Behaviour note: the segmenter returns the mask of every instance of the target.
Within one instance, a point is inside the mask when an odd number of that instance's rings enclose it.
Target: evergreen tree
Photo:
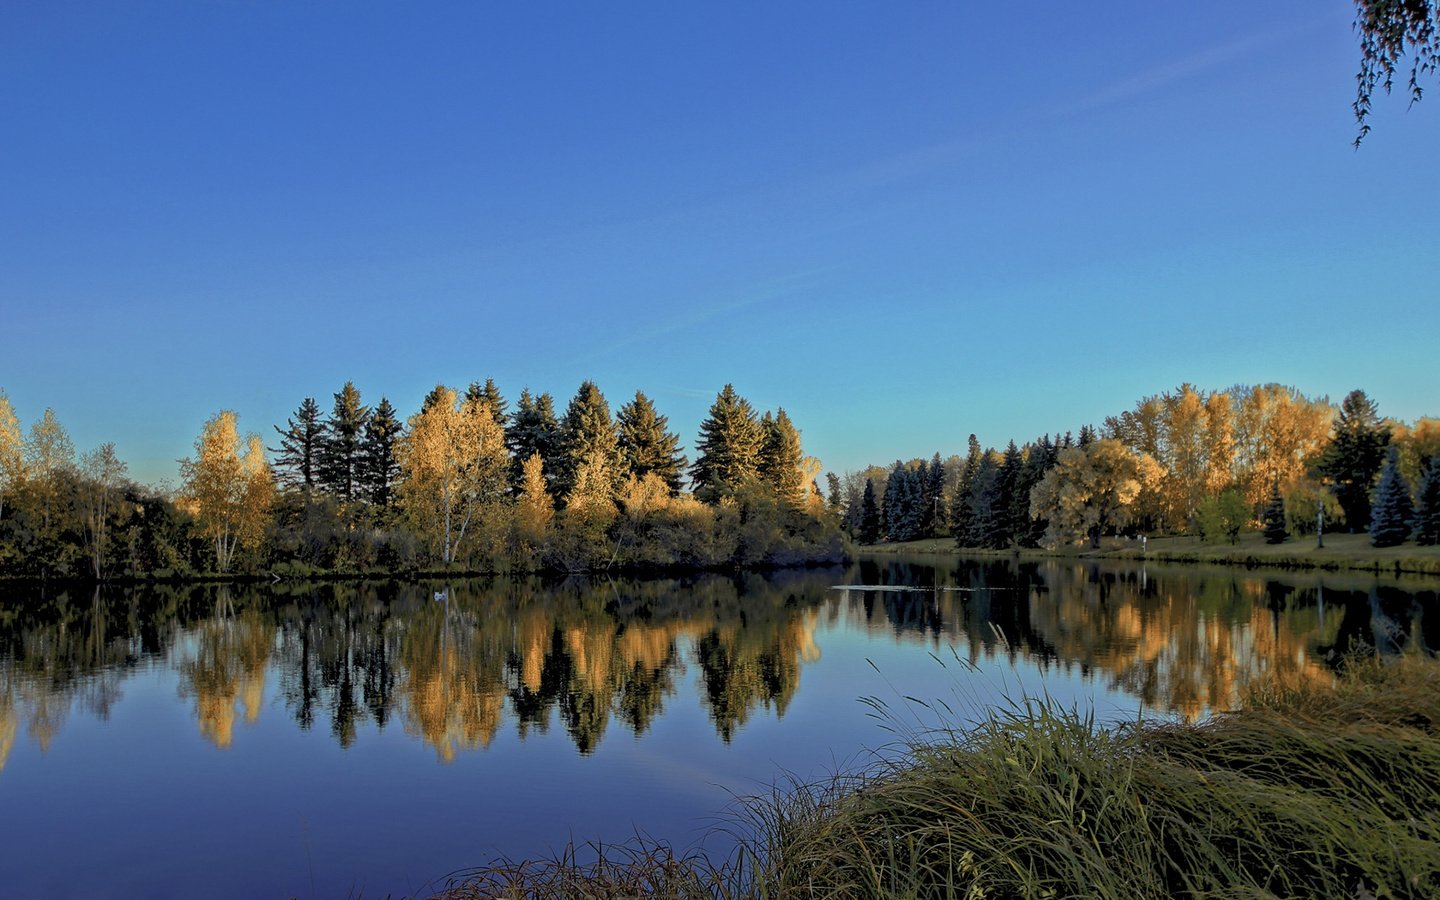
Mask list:
[[[310,491],[316,486],[321,451],[325,438],[325,428],[318,403],[312,398],[305,398],[293,417],[289,419],[284,429],[274,426],[281,439],[279,448],[269,448],[270,452],[277,454],[275,464],[278,478],[284,486]]]
[[[619,448],[616,427],[611,418],[608,403],[595,383],[587,380],[583,382],[568,406],[560,428],[563,452],[556,477],[558,494],[567,498],[576,485],[581,465],[587,465],[587,503],[592,503],[594,493],[602,488],[598,479],[609,478],[612,492],[618,489],[626,474]]]
[[[1015,491],[1011,504],[1011,519],[1016,542],[1025,547],[1038,547],[1048,526],[1048,519],[1032,519],[1030,499],[1033,490],[1055,464],[1058,450],[1047,434],[1025,448],[1023,465],[1015,486]]]
[[[1096,430],[1091,425],[1083,425],[1080,430],[1076,445],[1081,448],[1085,448],[1094,442],[1097,438]]]
[[[975,546],[969,543],[971,528],[971,488],[978,476],[984,455],[976,435],[972,433],[968,438],[968,448],[963,470],[952,501],[951,524],[952,532],[960,547]]]
[[[691,479],[696,496],[705,501],[713,502],[734,492],[739,486],[756,477],[763,435],[759,421],[751,404],[736,393],[732,385],[727,384],[717,396],[700,428],[700,435],[696,446],[698,457],[691,469]]]
[[[664,480],[673,494],[680,489],[682,473],[688,461],[680,451],[678,434],[667,431],[668,418],[658,414],[653,404],[643,392],[637,391],[634,400],[622,406],[617,415],[618,441],[622,459],[632,475],[638,479],[652,473]]]
[[[999,468],[991,454],[987,453],[982,458],[979,469],[968,490],[969,517],[968,532],[962,546],[998,548],[1005,546],[1000,540],[1003,533],[1001,522],[1003,507],[1000,502]]]
[[[1371,544],[1376,547],[1386,547],[1400,545],[1410,536],[1413,511],[1410,488],[1400,469],[1398,447],[1392,445],[1389,449],[1375,494],[1370,525]]]
[[[839,515],[845,514],[840,478],[833,472],[827,472],[826,476],[828,492],[827,499],[827,506],[830,512]]]
[[[911,493],[909,473],[901,461],[897,460],[893,465],[888,475],[883,499],[880,504],[881,530],[886,540],[894,542],[910,540],[909,522],[913,517],[914,498]]]
[[[1430,459],[1424,468],[1418,494],[1415,518],[1415,537],[1417,544],[1428,546],[1440,544],[1440,455]]]
[[[1355,390],[1345,397],[1335,423],[1331,441],[1321,454],[1315,468],[1316,472],[1328,481],[1335,496],[1344,511],[1347,527],[1351,532],[1360,531],[1371,519],[1370,494],[1390,440],[1390,429],[1380,423],[1376,406],[1362,390]]]
[[[943,494],[946,475],[943,461],[937,451],[924,471],[924,485],[922,499],[922,524],[921,531],[923,537],[940,537],[947,525],[943,501]]]
[[[346,500],[359,498],[360,450],[369,411],[361,402],[360,394],[351,381],[347,381],[340,392],[334,394],[334,407],[325,425],[325,437],[319,459],[318,482],[322,488]]]
[[[526,387],[522,392],[506,432],[506,442],[512,461],[512,483],[517,491],[523,490],[525,461],[533,455],[540,457],[544,474],[551,491],[560,468],[563,449],[560,426],[555,416],[551,394],[543,393],[534,398]]]
[[[1020,450],[1013,439],[1009,441],[996,476],[995,523],[986,545],[999,548],[1007,547],[1015,537],[1020,528],[1024,527],[1026,515],[1016,509],[1023,458]]]
[[[1271,496],[1262,515],[1263,533],[1266,542],[1270,544],[1279,544],[1284,542],[1288,536],[1285,517],[1284,503],[1277,482],[1272,488]]]
[[[761,481],[770,486],[779,500],[791,509],[799,509],[803,504],[806,496],[800,439],[800,435],[783,408],[779,408],[773,417],[767,412],[761,421],[763,438],[757,463],[757,473]]]
[[[361,476],[362,496],[381,508],[389,508],[393,503],[394,488],[400,472],[395,446],[401,435],[402,425],[398,419],[394,408],[386,398],[382,397],[366,424],[361,450]]]
[[[874,544],[879,540],[881,525],[880,512],[876,503],[874,485],[873,481],[867,479],[865,486],[862,500],[858,540],[863,544]]]
[[[476,382],[472,382],[468,387],[464,399],[477,401],[483,409],[489,412],[493,420],[503,429],[507,423],[506,410],[508,405],[495,384],[493,378],[487,378],[483,386]]]

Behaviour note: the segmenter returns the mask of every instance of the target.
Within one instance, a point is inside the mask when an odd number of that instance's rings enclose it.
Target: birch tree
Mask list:
[[[242,455],[236,413],[223,410],[206,422],[195,444],[196,457],[180,461],[182,483],[181,502],[196,518],[200,533],[213,542],[217,568],[228,573],[239,548],[257,546],[263,535],[274,493],[274,479],[264,455],[265,449],[259,435],[248,435]]]
[[[119,487],[127,469],[126,464],[117,457],[114,443],[106,443],[82,457],[82,472],[85,477],[81,492],[85,528],[94,577],[102,578],[108,535],[108,519],[111,511],[112,499]]]
[[[24,476],[23,445],[19,423],[10,400],[3,390],[0,390],[0,518],[3,518],[6,496],[17,488]]]
[[[507,491],[509,462],[500,425],[481,399],[471,398],[461,402],[455,391],[441,385],[431,394],[436,399],[409,420],[408,434],[396,444],[403,481],[399,491],[402,505],[416,528],[438,548],[444,564],[453,562],[470,526],[483,513],[484,507],[501,503]]]

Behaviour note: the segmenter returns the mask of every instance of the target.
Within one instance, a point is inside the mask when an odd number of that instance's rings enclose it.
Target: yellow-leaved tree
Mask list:
[[[1149,455],[1132,451],[1117,439],[1103,439],[1082,447],[1074,447],[1061,452],[1056,464],[1031,491],[1031,517],[1049,520],[1046,539],[1049,544],[1072,543],[1088,539],[1092,547],[1099,547],[1101,536],[1108,531],[1128,524],[1141,491],[1162,477],[1163,470]]]
[[[8,495],[18,488],[24,473],[23,444],[18,418],[8,397],[3,390],[0,390],[0,517],[3,517],[5,500]]]
[[[396,453],[403,481],[399,491],[402,506],[419,533],[439,550],[443,563],[452,563],[470,525],[490,508],[498,509],[506,496],[509,462],[502,429],[481,396],[460,401],[455,391],[442,385],[436,387],[423,409],[409,420],[409,432],[398,444]]]
[[[257,546],[263,536],[275,490],[273,476],[264,455],[265,449],[260,436],[252,434],[245,439],[245,452],[241,454],[236,413],[223,410],[206,422],[195,443],[196,457],[180,460],[182,483],[180,505],[194,515],[201,533],[213,542],[217,568],[222,572],[229,572],[237,549]]]

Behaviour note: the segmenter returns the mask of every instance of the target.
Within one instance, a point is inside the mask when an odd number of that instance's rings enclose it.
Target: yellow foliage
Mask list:
[[[223,410],[205,424],[195,444],[196,458],[181,460],[182,492],[177,504],[195,516],[201,533],[214,542],[217,566],[222,571],[228,571],[238,548],[257,545],[263,535],[274,494],[274,478],[264,456],[264,446],[258,435],[249,435],[243,457],[239,452],[240,443],[235,412]]]

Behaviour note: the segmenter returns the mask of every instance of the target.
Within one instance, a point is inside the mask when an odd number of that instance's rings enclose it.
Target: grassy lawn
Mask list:
[[[1341,570],[1393,571],[1440,575],[1440,546],[1420,546],[1410,543],[1388,548],[1372,548],[1367,534],[1333,534],[1325,536],[1323,548],[1317,547],[1314,536],[1288,540],[1276,545],[1267,544],[1260,533],[1241,534],[1237,543],[1207,543],[1190,536],[1151,538],[1144,552],[1138,539],[1106,538],[1098,551],[1085,546],[1069,546],[1052,549],[1027,549],[999,551],[958,550],[952,540],[936,538],[910,542],[881,544],[855,548],[862,553],[896,554],[937,553],[1006,557],[1017,555],[1026,559],[1050,558],[1143,559],[1159,561]]]

